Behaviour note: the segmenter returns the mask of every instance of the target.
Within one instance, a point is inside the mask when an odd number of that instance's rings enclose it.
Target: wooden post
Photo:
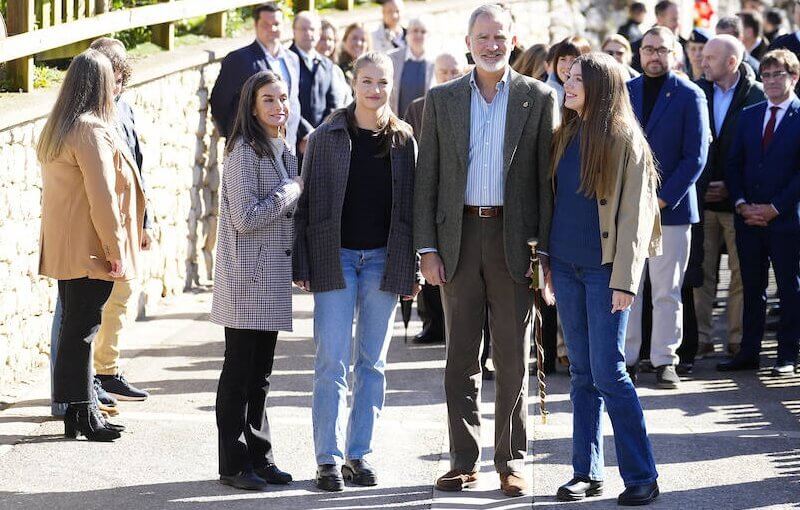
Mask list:
[[[8,3],[7,7],[8,21],[8,31],[9,35],[15,35],[32,31],[35,29],[35,21],[34,0],[17,0]],[[34,72],[34,56],[30,56],[8,62],[8,77],[14,90],[19,89],[25,92],[29,92],[33,90]]]
[[[175,27],[174,23],[165,23],[163,24],[152,26],[152,32],[151,41],[164,49],[170,51],[174,49],[175,43]],[[173,0],[159,0],[159,2],[169,2]]]
[[[226,33],[227,17],[227,12],[216,13],[207,15],[204,24],[204,32],[207,36],[219,38],[225,37]]]
[[[354,8],[354,0],[336,0],[336,8],[342,10],[353,10]]]
[[[75,7],[74,0],[64,0],[63,5],[64,5],[63,10],[63,18],[65,22],[72,21],[75,17]]]
[[[95,0],[84,0],[84,7],[83,5],[84,16],[89,17],[93,17],[96,13],[96,9]]]
[[[108,12],[111,10],[111,0],[96,0],[95,13],[100,14]]]
[[[53,25],[58,25],[62,23],[64,14],[63,9],[63,0],[52,0],[53,20]]]
[[[308,10],[309,11],[314,10],[315,6],[315,0],[294,0],[294,11],[295,13]]]
[[[52,14],[51,10],[52,6],[49,0],[35,0],[35,7],[36,19],[38,23],[38,28],[46,28],[52,25]]]

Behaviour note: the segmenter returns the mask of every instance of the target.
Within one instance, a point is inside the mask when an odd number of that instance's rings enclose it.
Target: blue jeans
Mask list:
[[[63,313],[63,307],[60,297],[57,297],[57,301],[55,307],[51,332],[50,361],[51,385],[51,412],[52,416],[64,416],[68,404],[56,402],[52,396],[54,393],[54,378],[53,378],[58,349],[58,343]]]
[[[392,337],[394,317],[398,295],[380,290],[386,259],[386,248],[360,251],[341,249],[341,264],[346,287],[342,289],[314,294],[314,336],[316,351],[312,411],[313,431],[317,464],[341,464],[344,459],[360,459],[371,452],[375,422],[383,406],[386,386],[384,373],[388,348]],[[355,361],[351,410],[345,439],[344,424],[347,407],[348,375],[352,353],[354,317],[355,321]]]
[[[625,368],[624,349],[626,329],[629,311],[611,313],[612,291],[609,287],[611,272],[610,266],[594,267],[581,267],[553,258],[551,263],[554,289],[570,362],[571,390],[570,396],[573,407],[573,462],[574,476],[603,481],[603,449],[602,414],[605,406],[612,422],[619,470],[626,487],[652,483],[658,477],[638,395]]]

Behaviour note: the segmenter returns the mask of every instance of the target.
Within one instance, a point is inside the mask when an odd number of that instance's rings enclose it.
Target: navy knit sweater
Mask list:
[[[578,190],[580,186],[581,163],[580,152],[580,131],[568,145],[557,167],[557,186],[555,200],[555,209],[552,221],[550,241],[550,254],[565,262],[585,267],[600,267],[602,263],[602,254],[598,210],[595,198],[588,198]]]

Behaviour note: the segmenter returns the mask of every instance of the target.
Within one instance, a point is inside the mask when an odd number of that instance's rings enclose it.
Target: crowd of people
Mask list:
[[[796,94],[800,70],[800,31],[783,34],[781,11],[765,11],[764,0],[747,0],[738,16],[719,18],[715,34],[699,27],[681,39],[678,5],[671,0],[655,4],[655,26],[643,27],[647,7],[634,1],[627,22],[595,48],[582,35],[523,48],[515,35],[513,14],[503,4],[487,4],[472,11],[466,33],[466,53],[434,52],[427,40],[431,22],[423,17],[405,20],[403,0],[384,0],[382,25],[372,33],[356,22],[342,31],[307,10],[292,18],[292,45],[284,45],[288,19],[272,1],[253,8],[255,41],[225,57],[211,95],[211,114],[225,145],[211,321],[224,327],[225,351],[216,400],[220,482],[252,491],[293,480],[276,465],[266,409],[278,333],[292,330],[292,285],[313,294],[315,355],[312,415],[317,487],[328,492],[378,484],[378,474],[367,458],[385,395],[387,355],[398,300],[417,300],[423,327],[416,343],[446,342],[445,387],[451,469],[436,480],[438,490],[457,491],[476,485],[480,471],[480,378],[496,379],[494,462],[503,494],[515,497],[530,491],[523,470],[527,446],[527,395],[533,292],[541,292],[543,372],[569,366],[573,412],[573,478],[558,489],[558,500],[572,501],[603,494],[603,409],[610,414],[624,489],[619,505],[646,505],[658,497],[657,469],[635,385],[641,373],[655,372],[657,388],[676,389],[697,359],[715,352],[712,317],[722,253],[727,253],[730,283],[727,301],[727,360],[716,365],[719,371],[759,369],[767,303],[768,269],[772,264],[780,298],[777,360],[770,373],[779,378],[796,372],[800,328],[800,101]],[[40,273],[58,280],[58,302],[53,327],[53,415],[64,415],[65,435],[103,442],[118,439],[125,427],[110,422],[116,399],[143,400],[148,396],[119,374],[119,341],[140,263],[138,255],[152,244],[141,153],[132,108],[120,97],[131,71],[122,43],[105,37],[74,59],[37,145],[44,176]],[[531,239],[543,269],[542,288],[531,290]],[[348,411],[348,377],[353,359],[352,394]],[[800,2],[794,2],[794,24],[800,26]]]

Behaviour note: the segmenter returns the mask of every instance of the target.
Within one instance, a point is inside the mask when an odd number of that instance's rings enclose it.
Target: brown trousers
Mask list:
[[[477,470],[480,459],[480,413],[479,409],[481,380],[480,350],[486,306],[488,302],[492,356],[496,375],[494,459],[495,468],[499,473],[522,472],[527,448],[526,422],[527,418],[527,387],[529,340],[525,333],[529,317],[532,295],[527,285],[513,281],[505,260],[502,217],[482,218],[464,215],[459,263],[453,278],[441,288],[447,338],[447,353],[445,375],[445,388],[448,412],[451,469]]]

